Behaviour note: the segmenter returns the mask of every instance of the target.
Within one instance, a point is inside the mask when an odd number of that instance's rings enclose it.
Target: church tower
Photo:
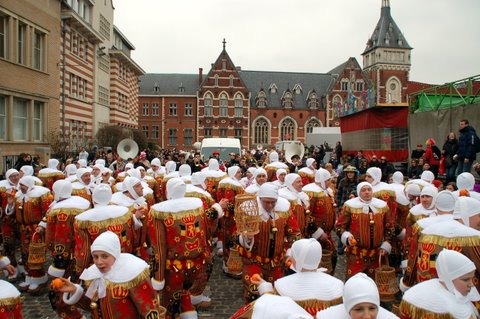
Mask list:
[[[368,78],[372,83],[376,98],[376,105],[406,104],[406,93],[407,85],[411,63],[411,50],[412,50],[404,36],[396,24],[391,15],[390,0],[382,0],[381,15],[372,35],[368,41],[366,48],[362,54],[364,72]]]

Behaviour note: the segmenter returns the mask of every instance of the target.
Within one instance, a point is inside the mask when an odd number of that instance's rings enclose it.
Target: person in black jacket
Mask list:
[[[476,158],[476,153],[474,141],[476,134],[475,129],[469,125],[469,121],[465,119],[460,121],[459,128],[460,135],[459,139],[458,158],[458,174],[471,171],[472,165]]]
[[[454,155],[458,153],[458,149],[459,147],[455,132],[450,132],[446,139],[442,149],[442,154],[444,157],[444,163],[446,175],[446,182],[455,181],[456,172],[458,164],[458,160],[454,160]]]

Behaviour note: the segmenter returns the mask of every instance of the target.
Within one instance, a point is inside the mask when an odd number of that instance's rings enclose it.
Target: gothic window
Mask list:
[[[306,125],[306,129],[307,133],[312,133],[314,127],[321,127],[322,125],[320,121],[317,119],[313,118],[309,120]]]
[[[281,122],[280,131],[280,138],[283,140],[295,140],[296,134],[295,130],[296,132],[296,126],[294,122],[291,118],[286,118]]]
[[[301,88],[300,84],[296,84],[294,88],[294,92],[296,95],[300,95],[302,92],[302,86]]]
[[[212,116],[213,114],[213,102],[212,97],[210,93],[209,93],[205,95],[204,100],[204,115],[207,116]]]
[[[234,116],[237,117],[242,117],[243,115],[243,98],[241,94],[236,94],[234,104],[235,102],[234,112]]]
[[[257,106],[260,108],[265,108],[267,105],[267,101],[265,91],[264,93],[263,89],[258,93],[257,100]]]
[[[283,107],[286,108],[292,108],[293,104],[293,100],[292,95],[290,92],[286,92],[283,99]]]
[[[308,107],[311,109],[317,109],[319,106],[319,101],[317,96],[316,93],[311,93],[309,98],[308,101]]]
[[[254,128],[254,144],[269,144],[269,134],[270,128],[268,123],[266,119],[262,118],[260,118],[255,121]]]
[[[228,115],[228,99],[226,94],[224,93],[222,93],[220,97],[220,104],[219,111],[220,111],[219,115],[222,117],[227,117]]]
[[[218,86],[218,82],[219,78],[217,74],[214,76],[214,86],[217,87]]]
[[[278,89],[276,85],[275,84],[274,82],[273,84],[271,84],[269,88],[269,92],[272,94],[276,94]]]
[[[400,103],[401,101],[401,85],[400,81],[396,78],[392,77],[387,81],[386,86],[386,92],[387,94],[386,99],[387,103]]]
[[[229,87],[233,87],[234,86],[233,82],[234,84],[234,79],[233,75],[230,75],[229,80]]]

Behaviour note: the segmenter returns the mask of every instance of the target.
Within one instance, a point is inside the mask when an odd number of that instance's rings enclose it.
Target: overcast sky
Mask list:
[[[246,70],[283,71],[326,73],[352,56],[363,66],[361,54],[380,17],[381,0],[114,0],[115,12],[114,23],[136,47],[131,57],[148,73],[197,73],[200,66],[207,72],[222,50],[222,39],[227,39],[226,49],[234,63]],[[391,14],[413,50],[410,80],[431,83],[443,83],[457,80],[480,73],[480,0],[390,0]]]

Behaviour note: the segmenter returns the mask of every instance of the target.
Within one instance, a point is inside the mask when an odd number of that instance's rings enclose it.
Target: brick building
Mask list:
[[[24,152],[39,156],[43,162],[49,157],[50,149],[47,140],[47,132],[59,127],[58,117],[60,104],[58,91],[60,76],[58,64],[61,55],[59,50],[61,34],[60,25],[60,0],[3,0],[0,5],[0,150],[2,155],[0,163],[0,171],[4,171],[8,165],[13,165],[17,159],[18,154]]]

